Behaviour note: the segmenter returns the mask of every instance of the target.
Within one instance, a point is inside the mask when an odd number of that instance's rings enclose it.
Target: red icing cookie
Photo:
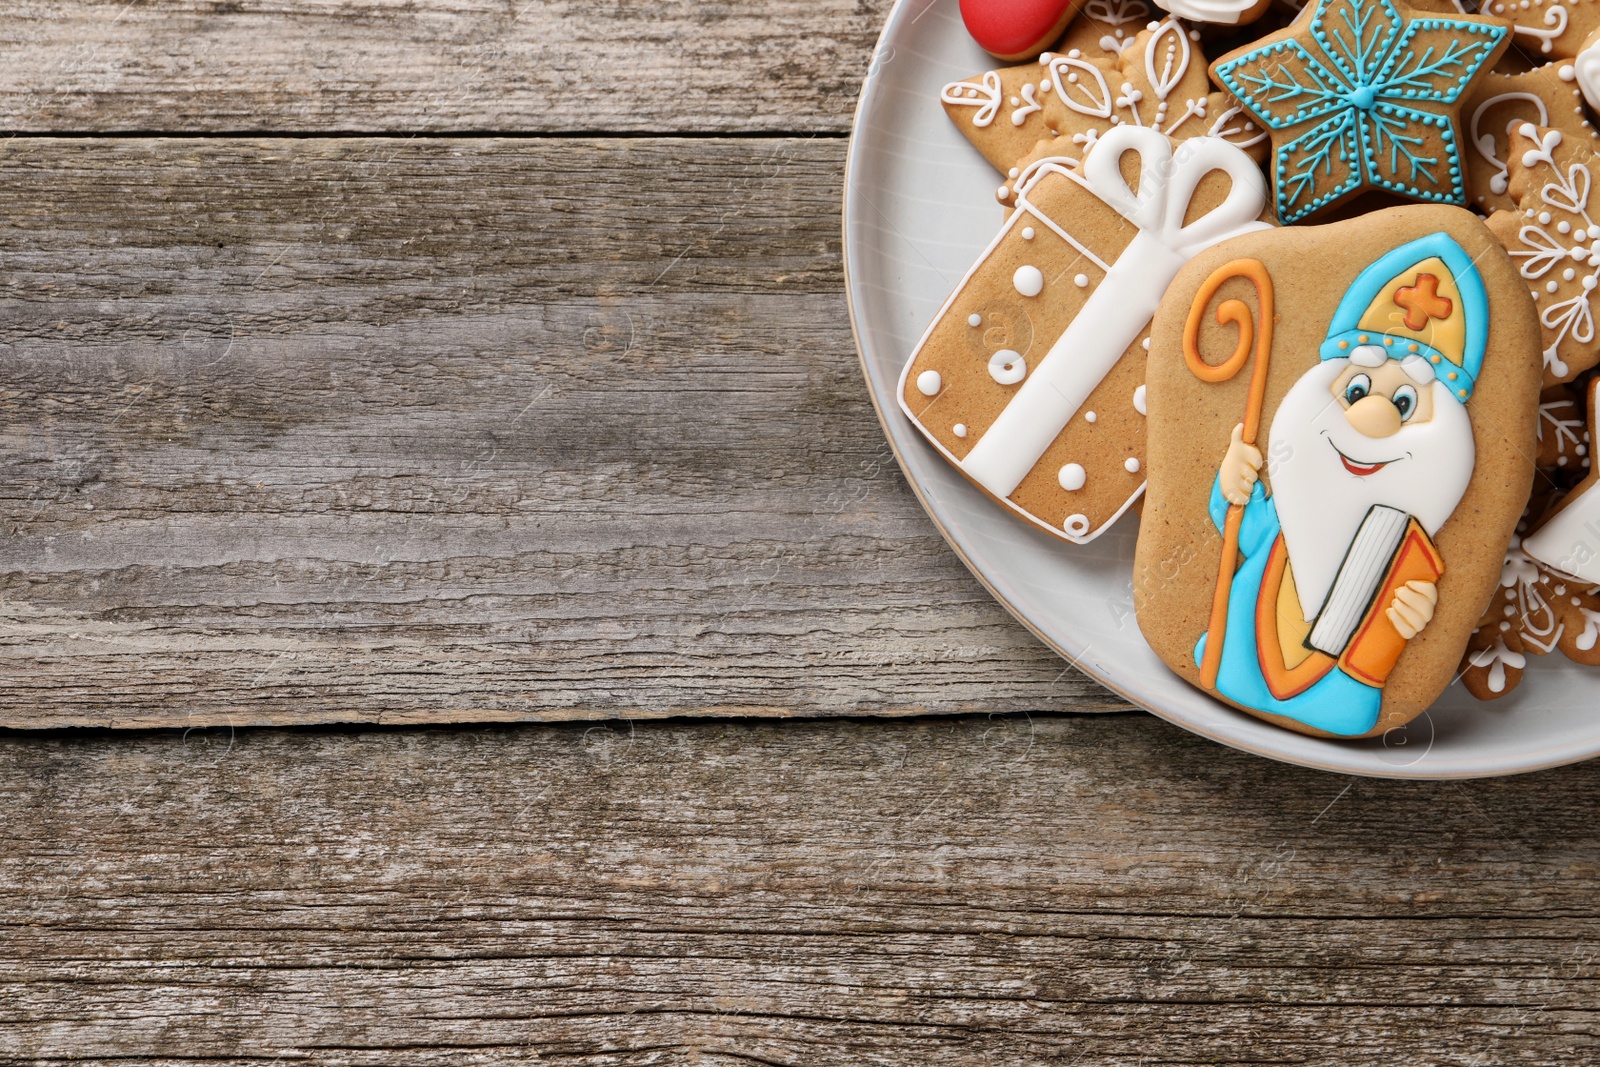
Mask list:
[[[983,49],[1002,60],[1017,61],[1033,58],[1051,46],[1062,34],[1078,8],[1077,0],[960,0],[960,10],[967,30]]]

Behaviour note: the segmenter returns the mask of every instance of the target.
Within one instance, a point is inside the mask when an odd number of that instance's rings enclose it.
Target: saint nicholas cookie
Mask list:
[[[1479,219],[1458,207],[1414,206],[1387,209],[1335,224],[1246,234],[1196,256],[1171,283],[1155,321],[1147,376],[1149,480],[1133,579],[1138,622],[1151,647],[1183,678],[1235,706],[1300,732],[1345,737],[1380,735],[1422,713],[1452,680],[1484,609],[1500,584],[1504,554],[1530,493],[1536,448],[1534,418],[1540,387],[1537,313],[1511,259]]]
[[[1460,116],[1463,101],[1508,45],[1509,27],[1495,19],[1429,14],[1399,0],[1317,0],[1291,25],[1213,63],[1211,76],[1271,131],[1273,150],[1271,169],[1279,218],[1286,225],[1314,216],[1369,190],[1433,203],[1467,204]]]
[[[901,409],[963,474],[1020,516],[1070,542],[1092,540],[1134,502],[1144,486],[1144,374],[1148,325],[1167,283],[1190,257],[1224,239],[1265,228],[1266,188],[1256,164],[1232,144],[1208,137],[1176,144],[1152,128],[1123,125],[1103,135],[1080,166],[1044,160],[1023,182],[1016,209],[935,318],[906,365],[899,387]]]

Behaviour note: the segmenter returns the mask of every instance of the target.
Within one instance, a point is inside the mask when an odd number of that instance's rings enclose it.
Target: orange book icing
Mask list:
[[[1413,517],[1387,575],[1361,623],[1339,660],[1339,667],[1357,680],[1376,687],[1382,687],[1408,643],[1387,617],[1387,610],[1394,602],[1398,589],[1413,581],[1436,582],[1444,570],[1444,562],[1430,538]]]

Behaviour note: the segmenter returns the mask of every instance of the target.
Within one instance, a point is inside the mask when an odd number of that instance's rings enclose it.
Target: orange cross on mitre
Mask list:
[[[1449,317],[1453,307],[1452,300],[1438,295],[1439,278],[1431,274],[1422,274],[1417,277],[1415,286],[1402,287],[1397,290],[1393,300],[1396,305],[1407,311],[1404,324],[1409,330],[1420,331],[1433,319],[1443,319]]]

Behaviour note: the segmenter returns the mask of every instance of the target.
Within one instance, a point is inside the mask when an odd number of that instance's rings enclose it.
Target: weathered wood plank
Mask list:
[[[0,723],[40,726],[728,714],[902,713],[1126,706],[1065,667],[1002,611],[960,567],[904,485],[866,400],[842,300],[836,211],[844,145],[836,140],[59,140],[13,139],[0,175],[0,516]]]
[[[1597,978],[1600,764],[1499,781],[1412,783],[1342,779],[1233,753],[1141,715],[878,722],[661,724],[428,730],[220,731],[99,737],[0,735],[0,799],[7,839],[0,867],[0,1062],[466,1064],[1109,1064],[1571,1064],[1593,1062],[1600,1017]]]
[[[888,0],[763,0],[758,4],[617,0],[602,4],[532,0],[276,0],[271,4],[192,0],[13,0],[6,5],[0,60],[0,121],[9,132],[500,132],[609,131],[750,132],[847,131],[857,92],[888,7]]]

